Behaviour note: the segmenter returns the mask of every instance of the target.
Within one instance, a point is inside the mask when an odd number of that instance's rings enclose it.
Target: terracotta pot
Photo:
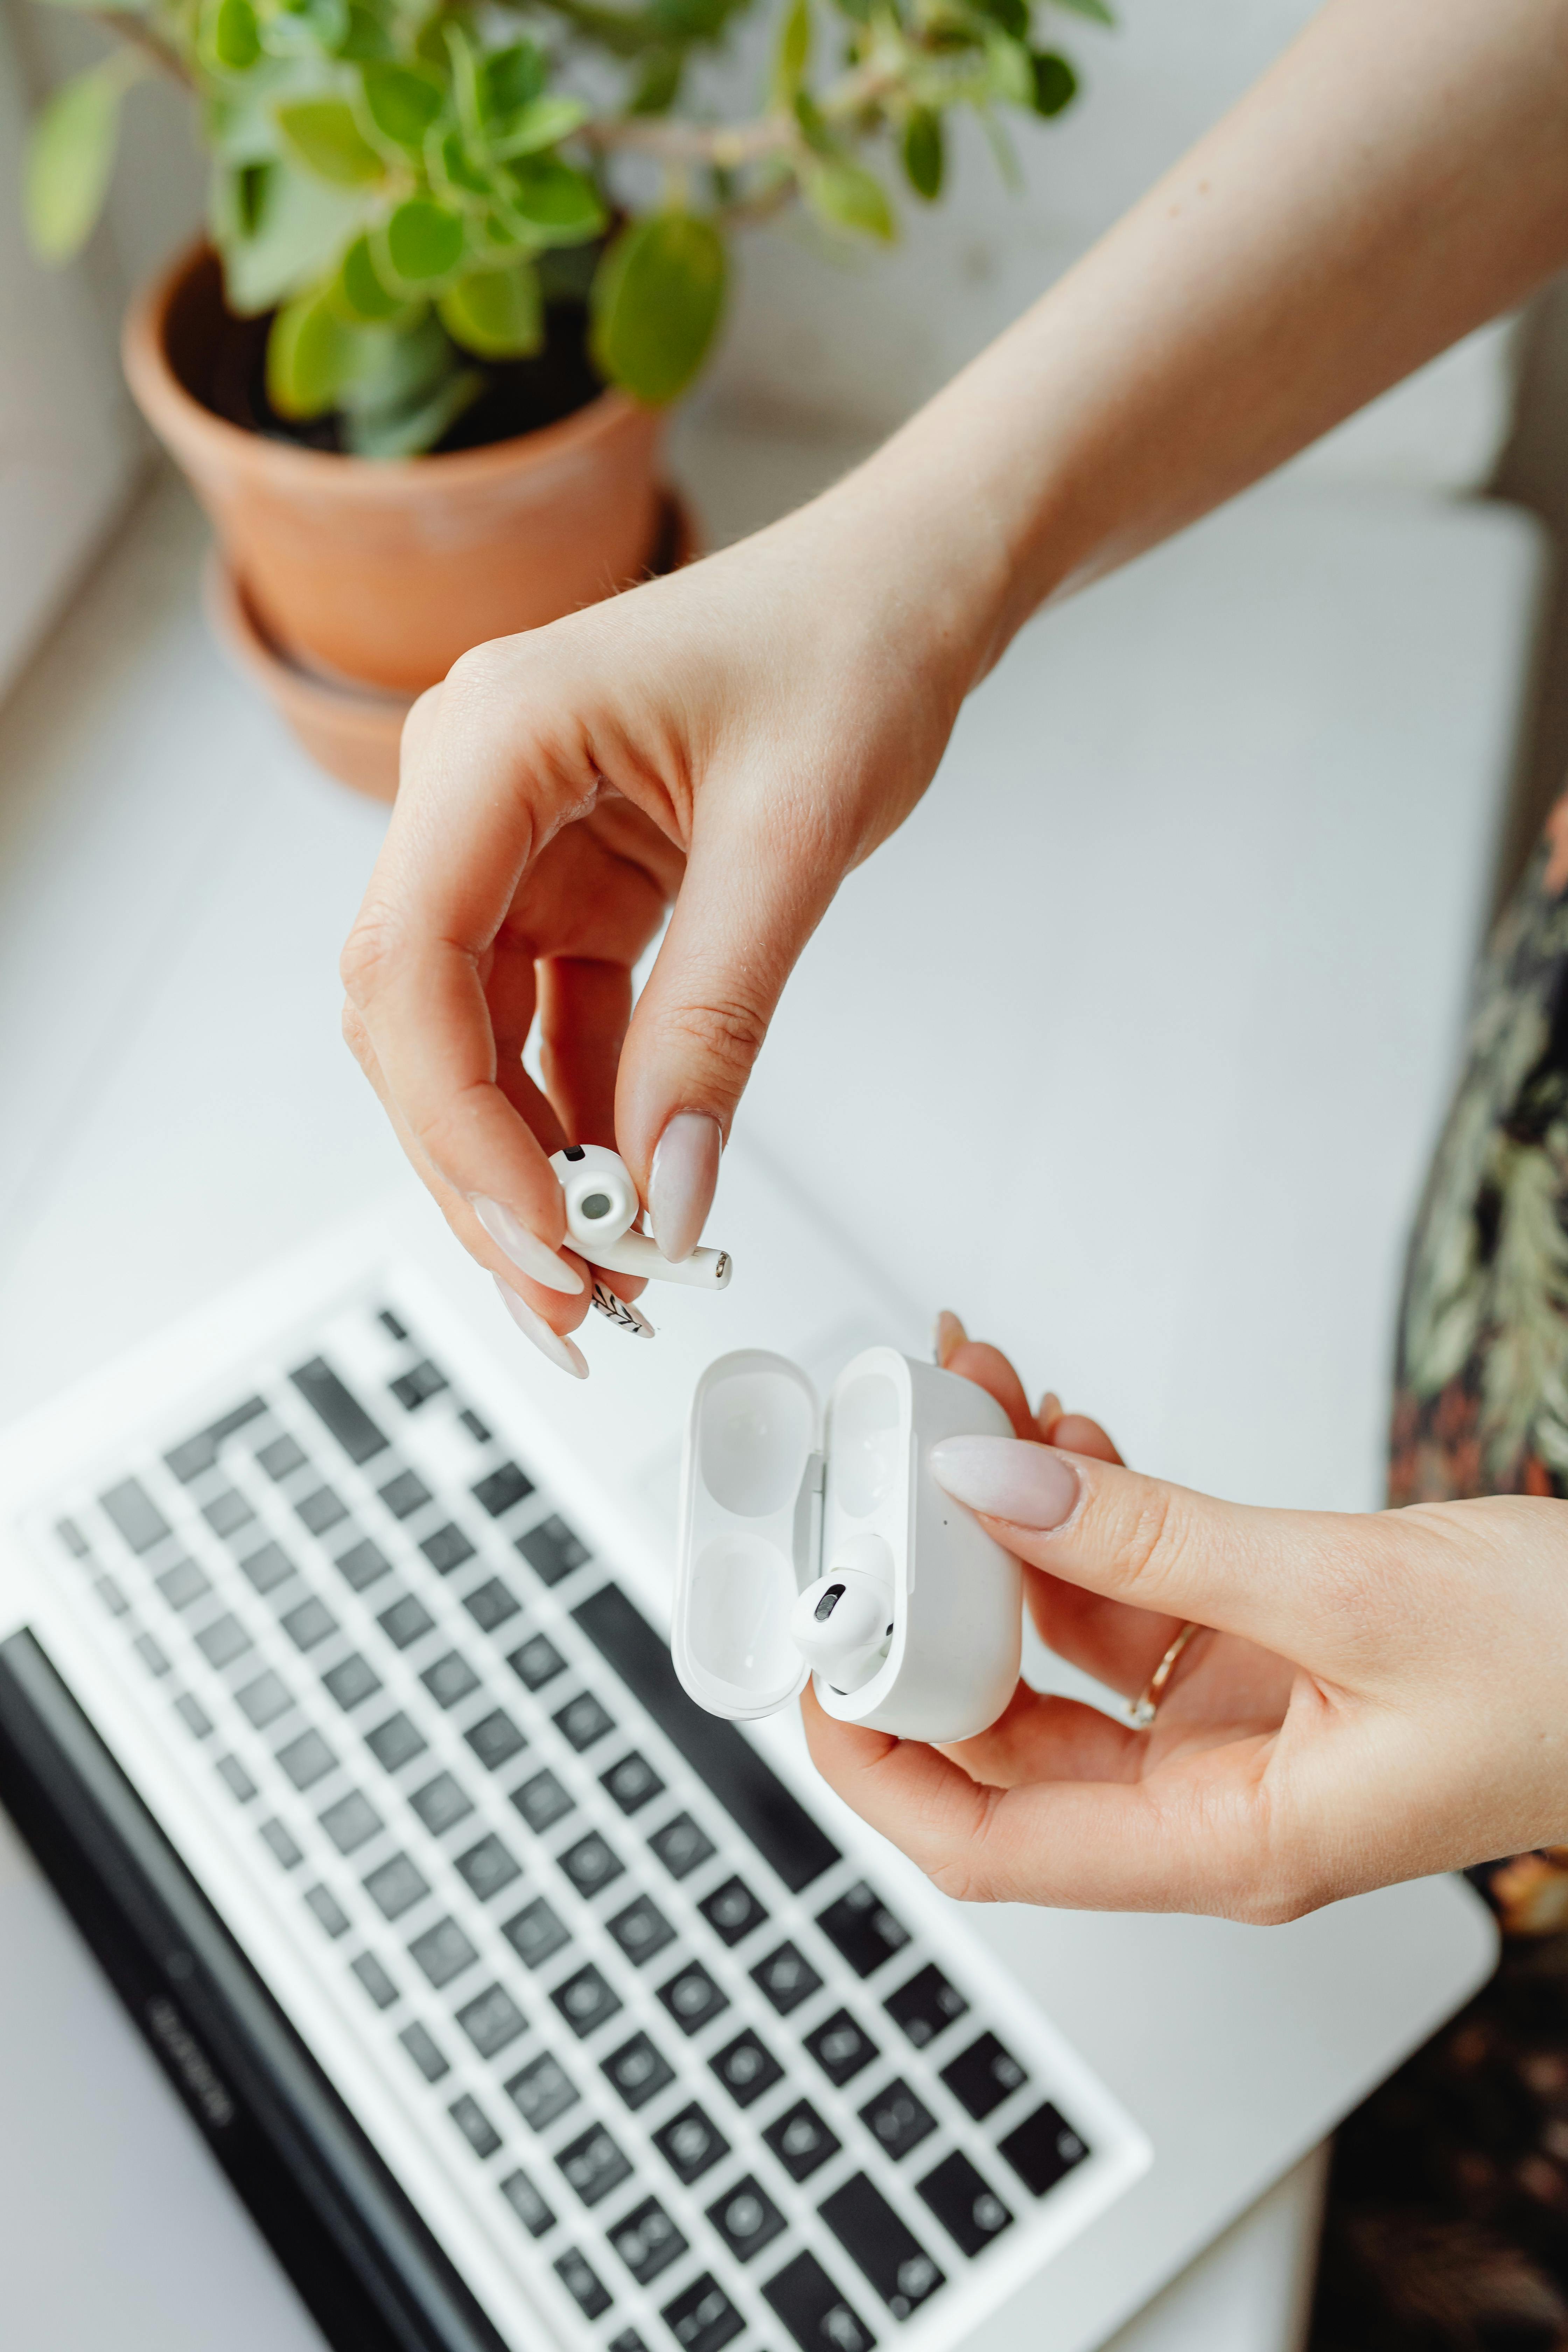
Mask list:
[[[329,774],[370,796],[390,803],[397,789],[401,732],[413,696],[374,687],[328,679],[291,660],[268,635],[246,588],[216,550],[209,558],[205,582],[205,601],[215,633],[240,667],[263,688],[305,751]],[[690,516],[679,499],[666,496],[651,569],[656,572],[678,568],[699,551]]]
[[[224,326],[219,262],[208,247],[193,247],[137,299],[126,320],[122,356],[131,388],[144,415],[192,481],[268,637],[296,660],[345,678],[410,695],[439,680],[464,650],[489,638],[541,625],[628,585],[646,572],[661,521],[657,462],[664,419],[612,390],[561,421],[514,439],[449,454],[378,463],[307,448],[242,429],[204,402]]]

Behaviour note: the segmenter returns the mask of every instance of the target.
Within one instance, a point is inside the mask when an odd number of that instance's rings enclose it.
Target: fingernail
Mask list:
[[[956,1436],[935,1445],[930,1457],[932,1475],[944,1490],[973,1510],[1031,1528],[1052,1529],[1071,1516],[1080,1486],[1077,1470],[1049,1447],[1025,1440],[984,1436]]]
[[[681,1112],[668,1121],[656,1149],[649,1175],[647,1206],[654,1238],[661,1253],[673,1263],[687,1259],[698,1243],[716,1190],[722,1140],[718,1121],[701,1113]]]
[[[656,1337],[655,1328],[636,1306],[621,1298],[600,1282],[595,1281],[592,1293],[592,1306],[620,1328],[635,1335]]]
[[[566,1261],[536,1236],[510,1209],[484,1196],[469,1196],[470,1205],[487,1234],[523,1274],[546,1288],[565,1295],[580,1295],[584,1286],[583,1278]]]
[[[1063,1406],[1059,1397],[1055,1391],[1047,1391],[1041,1400],[1037,1417],[1037,1422],[1043,1434],[1047,1434],[1063,1416]]]
[[[559,1369],[580,1381],[588,1378],[589,1367],[579,1348],[569,1339],[556,1333],[517,1293],[498,1278],[492,1277],[505,1307],[519,1329]]]
[[[956,1348],[967,1341],[968,1335],[960,1318],[949,1310],[943,1310],[938,1315],[933,1329],[932,1350],[934,1362],[940,1368],[944,1367]]]

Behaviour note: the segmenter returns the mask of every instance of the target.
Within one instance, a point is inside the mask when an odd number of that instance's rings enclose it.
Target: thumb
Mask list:
[[[792,817],[790,794],[746,794],[713,814],[710,801],[694,838],[668,929],[633,1017],[621,1055],[616,1102],[616,1140],[641,1189],[658,1245],[671,1259],[686,1257],[700,1239],[717,1181],[721,1150],[786,980],[831,898],[845,869],[842,858],[809,854],[810,832]]]

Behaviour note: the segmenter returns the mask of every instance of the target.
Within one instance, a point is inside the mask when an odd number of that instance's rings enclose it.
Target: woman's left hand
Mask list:
[[[1564,1841],[1568,1812],[1568,1502],[1510,1497],[1364,1515],[1270,1511],[1235,1507],[1127,1470],[1103,1430],[1048,1399],[1034,1416],[1012,1364],[945,1318],[944,1363],[998,1398],[1018,1436],[948,1440],[931,1457],[939,1481],[1025,1564],[1028,1606],[1048,1646],[1131,1700],[1142,1690],[1184,1622],[1205,1627],[1182,1654],[1148,1732],[1022,1682],[1000,1720],[977,1738],[940,1749],[837,1722],[805,1693],[805,1729],[818,1769],[844,1799],[956,1897],[1087,1907],[1208,1912],[1257,1922],[1282,1921],[1366,1888]]]

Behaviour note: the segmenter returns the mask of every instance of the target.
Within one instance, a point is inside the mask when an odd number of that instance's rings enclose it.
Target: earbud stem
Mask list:
[[[650,1236],[629,1231],[615,1240],[581,1244],[574,1242],[592,1265],[642,1277],[715,1290],[724,1289],[730,1280],[731,1262],[729,1253],[708,1247],[696,1248],[688,1258],[678,1262],[666,1259]]]

